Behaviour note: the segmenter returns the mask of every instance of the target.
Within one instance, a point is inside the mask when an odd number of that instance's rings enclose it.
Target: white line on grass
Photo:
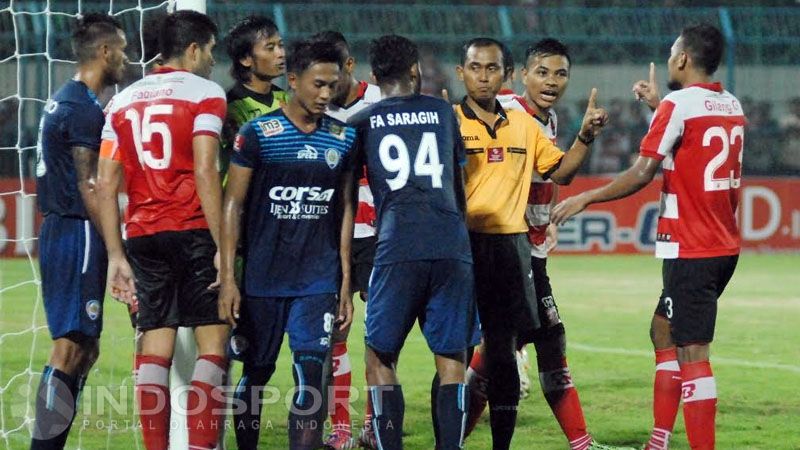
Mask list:
[[[712,362],[716,364],[736,366],[759,369],[768,369],[783,370],[798,373],[800,373],[800,366],[774,363],[746,361],[729,358],[712,356]],[[598,353],[638,356],[653,358],[653,351],[647,351],[619,348],[600,347],[576,343],[568,343],[568,349]]]

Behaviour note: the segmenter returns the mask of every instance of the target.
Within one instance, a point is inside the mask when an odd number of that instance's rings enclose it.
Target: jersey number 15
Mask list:
[[[406,185],[411,172],[410,157],[407,145],[402,138],[394,134],[389,134],[382,138],[379,147],[379,157],[384,168],[389,172],[398,174],[395,177],[386,181],[392,191],[399,190]],[[442,177],[444,166],[440,161],[437,141],[435,132],[424,132],[417,151],[413,167],[415,176],[427,176],[431,178],[431,184],[433,188],[442,188]],[[397,157],[392,157],[392,148],[396,149]]]
[[[157,104],[155,105],[150,105],[144,108],[144,116],[140,121],[140,116],[138,111],[134,109],[129,109],[125,111],[125,117],[131,124],[132,137],[139,161],[142,167],[147,166],[153,169],[164,169],[168,168],[171,160],[172,152],[172,136],[168,125],[164,122],[152,121],[154,115],[170,115],[173,111],[173,105],[169,104]],[[143,145],[151,142],[154,134],[160,134],[162,138],[162,158],[155,157],[151,151],[144,149]]]

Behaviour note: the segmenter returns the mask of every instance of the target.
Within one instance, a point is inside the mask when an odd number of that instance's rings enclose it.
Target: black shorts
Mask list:
[[[138,303],[137,326],[143,331],[157,328],[182,326],[191,327],[214,324],[223,324],[218,315],[217,301],[218,293],[207,288],[216,280],[216,271],[213,264],[216,247],[208,229],[195,230],[162,232],[152,235],[127,239],[126,247],[129,260],[135,275]]]
[[[375,254],[377,238],[374,236],[370,237],[353,239],[352,243],[351,266],[351,275],[352,291],[355,292],[367,291],[370,277],[373,266]]]
[[[476,297],[482,332],[486,334],[511,332],[517,335],[527,335],[540,327],[540,322],[531,266],[530,252],[531,248],[526,234],[487,234],[470,232],[470,240],[473,257]]]
[[[536,330],[529,336],[522,335],[519,340],[526,343],[549,337],[555,334],[563,334],[563,326],[553,294],[549,278],[547,272],[547,259],[531,256],[531,264],[533,275],[533,280],[538,309],[538,313],[541,324],[541,328]]]
[[[692,344],[706,344],[713,341],[717,311],[717,302],[732,276],[737,265],[738,255],[707,258],[687,259],[664,259],[662,267],[663,290],[654,314],[664,317],[670,322],[672,338],[676,345],[681,346]]]

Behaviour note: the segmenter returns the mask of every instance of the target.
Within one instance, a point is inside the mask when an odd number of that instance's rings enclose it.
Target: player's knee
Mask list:
[[[672,347],[674,344],[671,335],[671,330],[669,322],[666,318],[655,314],[651,322],[650,333],[650,337],[655,349],[660,349]]]
[[[242,372],[242,383],[249,387],[262,387],[268,383],[275,370],[275,365],[271,364],[263,365],[264,366],[249,364],[245,363]]]
[[[537,359],[540,365],[544,362],[557,361],[559,365],[562,358],[566,356],[566,339],[564,325],[560,323],[552,327],[542,330],[534,339],[534,344],[537,354]]]
[[[324,399],[322,386],[323,378],[323,369],[325,361],[325,354],[320,352],[308,352],[300,351],[294,353],[293,357],[294,361],[294,368],[293,373],[296,387],[296,391],[293,398],[293,413],[302,416],[314,416],[324,409]]]
[[[97,344],[97,340],[78,333],[72,333],[64,337],[55,340],[50,360],[50,365],[67,373],[73,374],[80,370],[89,360],[94,361],[99,353],[99,349]]]

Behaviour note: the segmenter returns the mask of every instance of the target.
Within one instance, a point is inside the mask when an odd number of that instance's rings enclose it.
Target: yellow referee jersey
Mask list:
[[[456,109],[460,124],[460,130],[467,155],[466,174],[467,221],[469,231],[491,234],[525,233],[529,229],[525,219],[525,209],[534,169],[545,178],[557,168],[564,154],[544,134],[533,118],[524,111],[504,110],[498,101],[496,107],[499,117],[495,124],[485,124],[467,104],[465,99]]]

